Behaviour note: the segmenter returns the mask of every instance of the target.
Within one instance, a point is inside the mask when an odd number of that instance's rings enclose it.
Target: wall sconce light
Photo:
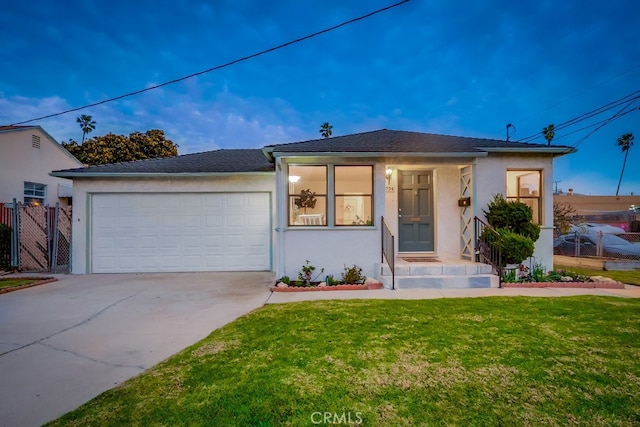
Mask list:
[[[301,177],[299,176],[289,176],[288,178],[290,183],[294,184],[298,182],[299,181]]]
[[[391,168],[387,168],[385,174],[387,181],[388,185],[390,185],[391,178],[393,173],[393,170]]]

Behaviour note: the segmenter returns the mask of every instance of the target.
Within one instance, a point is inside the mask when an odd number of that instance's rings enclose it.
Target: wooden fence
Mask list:
[[[7,207],[4,203],[0,203],[0,224],[2,224],[6,225],[10,227],[12,226],[12,211],[11,207]]]

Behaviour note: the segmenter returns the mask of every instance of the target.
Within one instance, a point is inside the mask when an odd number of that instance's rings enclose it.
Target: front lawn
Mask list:
[[[145,425],[293,426],[333,424],[379,426],[456,425],[537,425],[640,425],[640,304],[639,300],[609,297],[583,296],[560,298],[503,297],[406,301],[392,300],[321,301],[266,306],[218,330],[205,339],[140,376],[105,393],[58,420],[54,425]]]
[[[32,279],[0,279],[0,290],[4,289],[20,287],[32,284],[40,280],[41,279],[36,279],[30,278]]]

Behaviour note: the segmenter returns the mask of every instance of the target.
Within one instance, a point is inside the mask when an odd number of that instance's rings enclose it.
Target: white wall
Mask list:
[[[91,195],[97,193],[135,193],[210,192],[271,192],[272,208],[271,217],[275,216],[275,179],[273,173],[243,174],[212,176],[188,177],[175,177],[99,178],[74,179],[74,196],[72,238],[72,274],[83,274],[88,273],[88,260],[90,256],[90,232],[91,228],[90,217]],[[274,251],[277,247],[273,234],[272,238]]]
[[[10,202],[15,198],[21,203],[24,198],[24,181],[47,185],[45,204],[54,205],[57,201],[66,206],[66,198],[58,198],[58,184],[72,186],[72,180],[48,176],[54,170],[77,168],[84,166],[38,127],[19,130],[0,132],[0,202]],[[40,149],[32,148],[32,135],[40,135]]]
[[[286,275],[293,279],[297,278],[298,273],[307,260],[317,268],[316,273],[322,268],[326,270],[321,276],[322,281],[326,275],[331,274],[336,278],[340,278],[345,266],[350,267],[355,264],[363,269],[363,274],[369,277],[374,277],[374,266],[376,262],[380,262],[381,252],[381,237],[378,218],[376,228],[367,227],[360,229],[339,229],[333,228],[315,229],[297,229],[289,228],[283,232],[284,236],[284,255],[282,271],[277,273],[277,278]]]
[[[540,239],[536,242],[534,256],[536,262],[540,263],[548,270],[553,269],[553,160],[551,156],[531,156],[496,154],[492,154],[488,157],[478,159],[475,178],[476,200],[472,201],[474,208],[474,214],[480,218],[484,218],[483,212],[496,193],[506,194],[506,169],[525,169],[542,170],[543,203],[542,222]]]

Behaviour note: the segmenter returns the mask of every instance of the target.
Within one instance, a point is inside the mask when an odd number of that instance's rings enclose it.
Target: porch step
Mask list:
[[[464,263],[443,263],[439,262],[429,263],[416,263],[398,262],[395,267],[395,273],[396,277],[401,276],[419,276],[442,275],[467,275],[492,274],[492,266],[487,264],[470,262]],[[380,276],[391,276],[391,272],[389,266],[385,263],[375,263],[376,270]]]
[[[395,289],[422,289],[426,288],[439,289],[472,288],[485,288],[498,287],[498,277],[491,274],[478,274],[474,275],[432,275],[410,276],[395,276]],[[382,282],[384,287],[388,289],[392,288],[392,276],[382,276],[378,279]]]
[[[395,289],[431,288],[436,289],[471,288],[487,288],[499,286],[499,277],[491,273],[493,269],[490,265],[461,260],[429,262],[408,262],[397,258],[395,268]],[[392,289],[392,278],[390,269],[386,263],[376,263],[376,278],[388,289]]]

